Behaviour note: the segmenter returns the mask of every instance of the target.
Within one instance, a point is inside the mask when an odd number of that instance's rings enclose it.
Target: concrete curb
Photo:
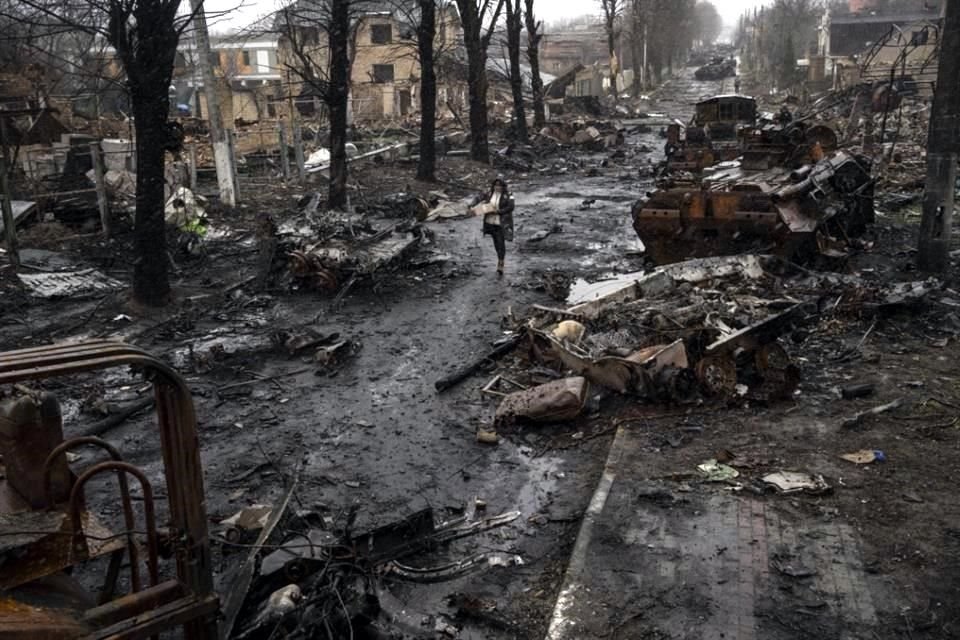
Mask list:
[[[578,632],[576,620],[571,618],[569,614],[574,608],[578,594],[583,588],[582,578],[586,564],[587,553],[592,540],[594,528],[599,520],[614,482],[627,438],[625,429],[621,426],[617,431],[606,461],[603,473],[585,514],[565,575],[551,618],[545,640],[583,640],[583,635]]]

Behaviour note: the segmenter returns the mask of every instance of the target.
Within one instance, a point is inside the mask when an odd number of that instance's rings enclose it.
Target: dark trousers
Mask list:
[[[505,238],[504,231],[501,225],[485,224],[483,226],[483,233],[492,237],[495,250],[500,261],[504,260],[506,251],[505,244]]]

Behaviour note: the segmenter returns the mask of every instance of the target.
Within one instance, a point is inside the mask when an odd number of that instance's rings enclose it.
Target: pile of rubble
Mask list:
[[[564,310],[539,307],[536,315],[517,325],[514,334],[477,362],[436,384],[441,391],[483,368],[484,363],[505,358],[498,374],[483,387],[484,394],[500,398],[492,429],[485,428],[477,435],[480,442],[496,441],[495,433],[516,421],[551,422],[572,420],[598,408],[598,402],[610,396],[626,396],[642,402],[684,406],[708,403],[770,403],[792,398],[797,391],[801,370],[790,350],[806,342],[820,322],[874,315],[890,308],[915,306],[943,287],[935,280],[891,284],[866,281],[858,277],[808,271],[803,279],[783,279],[783,262],[774,256],[743,255],[697,259],[672,264],[648,273],[629,274],[596,284]],[[512,360],[504,357],[515,349],[519,354]],[[824,305],[824,296],[829,296],[831,305]]]
[[[486,569],[524,564],[520,557],[496,551],[478,552],[451,562],[425,566],[431,552],[448,548],[454,541],[512,523],[520,516],[519,511],[487,516],[484,503],[471,502],[460,516],[440,522],[429,507],[396,522],[365,532],[352,531],[358,509],[356,505],[338,519],[322,512],[289,509],[297,484],[295,478],[284,500],[275,506],[253,505],[222,521],[213,537],[233,570],[227,577],[232,587],[223,604],[222,636],[250,640],[282,636],[289,638],[344,637],[396,637],[390,634],[407,625],[418,629],[429,623],[429,632],[446,634],[449,626],[443,619],[409,621],[381,580],[388,577],[392,582],[437,583]]]
[[[315,193],[302,198],[299,212],[278,225],[266,214],[260,215],[257,233],[260,262],[257,278],[260,287],[279,283],[287,288],[342,295],[357,281],[397,266],[418,247],[430,241],[430,232],[419,223],[441,208],[444,202],[433,197],[431,202],[412,194],[401,193],[389,196],[366,212],[320,211],[321,195]],[[374,217],[368,213],[383,214]]]

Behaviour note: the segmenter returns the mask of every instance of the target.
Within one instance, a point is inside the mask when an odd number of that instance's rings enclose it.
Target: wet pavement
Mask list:
[[[818,517],[798,514],[787,496],[768,498],[725,483],[705,483],[685,472],[690,467],[689,454],[682,450],[662,451],[652,461],[648,435],[623,427],[617,434],[601,480],[584,520],[547,634],[548,640],[607,638],[699,638],[713,640],[745,640],[806,637],[870,638],[881,629],[875,599],[886,602],[891,596],[883,581],[867,572],[857,530],[848,523],[825,514]]]
[[[429,223],[436,239],[430,250],[452,257],[436,265],[383,276],[373,288],[356,288],[336,308],[331,300],[308,294],[278,296],[265,300],[240,298],[226,310],[209,309],[210,287],[181,282],[181,297],[198,296],[193,308],[80,330],[95,335],[127,338],[168,358],[184,371],[195,394],[209,515],[214,522],[249,504],[277,502],[285,492],[286,481],[299,469],[298,507],[341,519],[351,506],[359,506],[355,531],[390,523],[429,505],[439,517],[454,517],[479,498],[490,515],[519,510],[516,522],[411,560],[411,564],[438,565],[487,550],[521,557],[522,565],[492,568],[436,585],[417,585],[386,579],[381,598],[397,629],[431,638],[436,620],[455,620],[447,597],[459,592],[496,603],[493,616],[483,622],[457,621],[461,638],[539,638],[547,630],[582,517],[601,478],[611,436],[589,438],[559,451],[550,446],[556,437],[608,429],[610,417],[594,416],[568,424],[520,430],[492,446],[476,443],[476,429],[491,422],[496,403],[479,393],[493,373],[480,373],[442,395],[433,390],[434,381],[487,351],[503,333],[501,320],[510,314],[523,315],[531,304],[557,305],[538,285],[539,274],[557,269],[577,279],[572,293],[589,295],[591,283],[608,276],[643,270],[642,248],[631,226],[629,205],[653,185],[629,167],[600,167],[605,154],[585,154],[582,162],[599,169],[567,176],[546,175],[516,178],[510,184],[517,200],[516,241],[508,245],[506,276],[496,277],[494,249],[475,218]],[[678,557],[688,542],[667,517],[651,532],[649,513],[637,512],[622,520],[632,525],[625,533],[612,521],[603,539],[631,535],[628,551],[638,575],[660,575],[668,583],[703,568],[694,559],[710,555],[708,543],[672,570],[662,559]],[[296,332],[308,327],[321,333],[336,332],[360,345],[358,353],[335,371],[324,370],[311,361],[285,355],[270,339],[276,331]],[[141,417],[116,428],[107,435],[132,463],[144,468],[156,486],[162,486],[162,466],[150,419]],[[697,97],[714,92],[717,84],[677,80],[650,109],[685,119]],[[718,530],[742,512],[719,493],[715,520],[702,524]],[[602,515],[629,511],[631,492],[614,484]],[[627,144],[662,148],[657,131],[664,118],[647,118],[654,132],[629,136]],[[580,610],[574,615],[601,637],[614,621]],[[608,589],[627,593],[631,574],[610,566]],[[119,373],[99,384],[129,393],[137,378]],[[223,593],[230,592],[230,561],[222,558],[218,578]],[[78,401],[68,401],[66,436],[75,434]],[[724,528],[730,559],[747,543]],[[716,571],[740,589],[737,566],[718,565]],[[217,240],[249,251],[250,239],[227,234]],[[80,318],[97,311],[93,302],[75,311]],[[527,241],[548,229],[558,229],[540,242]],[[28,323],[56,314],[38,309]],[[106,516],[118,516],[118,506],[104,504]],[[597,555],[601,559],[617,557],[612,549]],[[252,380],[251,384],[227,389],[239,380]],[[209,362],[199,363],[216,350],[221,354]],[[658,161],[656,150],[643,160]],[[649,559],[640,552],[658,548]]]

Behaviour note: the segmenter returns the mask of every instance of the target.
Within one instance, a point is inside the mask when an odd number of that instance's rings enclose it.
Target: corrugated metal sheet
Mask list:
[[[125,288],[125,284],[94,269],[77,271],[29,274],[19,274],[18,277],[34,296],[42,298],[71,297],[78,297],[86,295],[116,291]]]

